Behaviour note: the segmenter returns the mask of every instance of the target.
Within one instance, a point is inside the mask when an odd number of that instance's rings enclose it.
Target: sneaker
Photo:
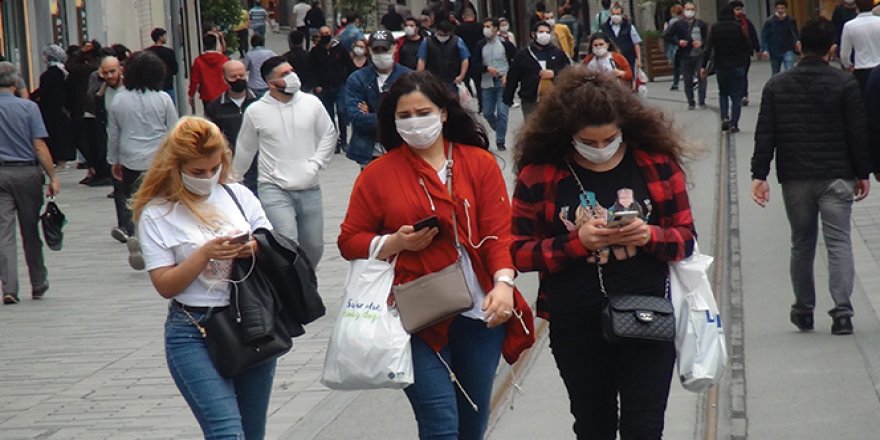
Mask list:
[[[3,304],[16,304],[20,301],[17,295],[9,293],[3,295]]]
[[[749,100],[747,97],[743,97],[741,101],[741,105],[745,107],[746,106],[748,106],[750,101]]]
[[[740,132],[740,129],[736,126],[732,126],[730,129],[730,133],[736,133]]]
[[[497,147],[498,151],[506,151],[506,147],[504,143],[505,142],[499,142],[501,143],[497,143]]]
[[[41,300],[49,288],[48,282],[45,282],[41,285],[33,288],[32,293],[32,300]]]
[[[688,106],[688,110],[691,111],[695,109],[695,105],[693,104],[689,104]]]
[[[721,125],[721,129],[722,131],[726,131],[730,130],[730,121],[726,119],[723,119]]]
[[[121,243],[125,243],[129,240],[129,236],[123,228],[117,226],[112,228],[111,229],[111,236],[115,239]]]
[[[812,313],[800,313],[793,311],[790,314],[791,323],[795,325],[799,330],[803,332],[810,331],[814,329],[814,319]]]
[[[139,271],[145,269],[145,264],[138,239],[135,237],[129,237],[127,244],[129,255],[128,261],[131,267],[135,270]]]
[[[839,316],[834,318],[833,319],[832,327],[831,331],[833,335],[845,335],[852,334],[853,332],[852,318],[849,316]]]
[[[87,186],[91,187],[112,186],[112,177],[93,177],[90,181],[86,183]]]
[[[679,86],[677,85],[672,85],[669,90],[672,91],[677,91],[679,90]]]
[[[115,198],[115,193],[116,192],[112,191],[106,195],[106,197],[111,199]]]
[[[700,109],[707,109],[707,105],[704,103],[700,103],[699,105]]]

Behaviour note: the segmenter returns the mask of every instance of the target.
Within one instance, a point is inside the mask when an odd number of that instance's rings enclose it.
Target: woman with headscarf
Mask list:
[[[65,109],[66,101],[66,80],[68,73],[64,64],[67,58],[65,51],[60,46],[52,44],[47,46],[42,52],[42,57],[49,67],[40,76],[38,90],[34,92],[33,99],[37,101],[49,136],[47,141],[54,163],[63,166],[66,161],[74,159],[75,153],[70,142],[69,116]]]

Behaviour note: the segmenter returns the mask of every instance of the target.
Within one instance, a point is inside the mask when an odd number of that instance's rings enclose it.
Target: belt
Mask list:
[[[198,313],[203,314],[213,309],[218,310],[223,310],[229,306],[218,306],[214,307],[204,306],[192,306],[186,305],[181,303],[176,300],[172,300],[172,306],[191,313]]]
[[[31,161],[0,161],[0,167],[19,167],[34,166],[39,165],[39,161],[33,160]]]

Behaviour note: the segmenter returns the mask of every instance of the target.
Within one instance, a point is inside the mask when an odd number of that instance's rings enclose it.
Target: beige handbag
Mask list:
[[[409,282],[393,286],[395,301],[404,329],[411,334],[466,311],[473,307],[473,300],[469,289],[466,284],[462,267],[461,257],[463,250],[459,241],[455,211],[453,206],[452,220],[455,244],[456,249],[459,255],[455,262],[440,271],[425,275]],[[447,165],[447,187],[452,198],[452,146],[450,144]]]

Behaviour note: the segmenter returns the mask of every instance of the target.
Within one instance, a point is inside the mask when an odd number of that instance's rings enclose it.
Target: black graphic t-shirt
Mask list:
[[[609,295],[622,294],[643,294],[661,296],[665,295],[668,264],[640,248],[613,246],[600,253],[605,287]],[[596,209],[602,215],[606,215],[603,211],[613,207],[618,199],[618,189],[631,188],[633,204],[627,210],[638,208],[641,218],[647,218],[647,224],[658,225],[656,217],[652,212],[652,204],[645,179],[629,150],[619,165],[613,169],[605,172],[590,171],[572,162],[572,167],[586,190],[595,194],[595,199],[602,208]],[[595,256],[569,265],[561,271],[544,277],[543,284],[548,297],[548,307],[551,314],[569,311],[602,301]],[[556,195],[556,209],[555,235],[563,235],[577,228],[576,212],[581,200],[579,187],[573,176],[560,181]]]

